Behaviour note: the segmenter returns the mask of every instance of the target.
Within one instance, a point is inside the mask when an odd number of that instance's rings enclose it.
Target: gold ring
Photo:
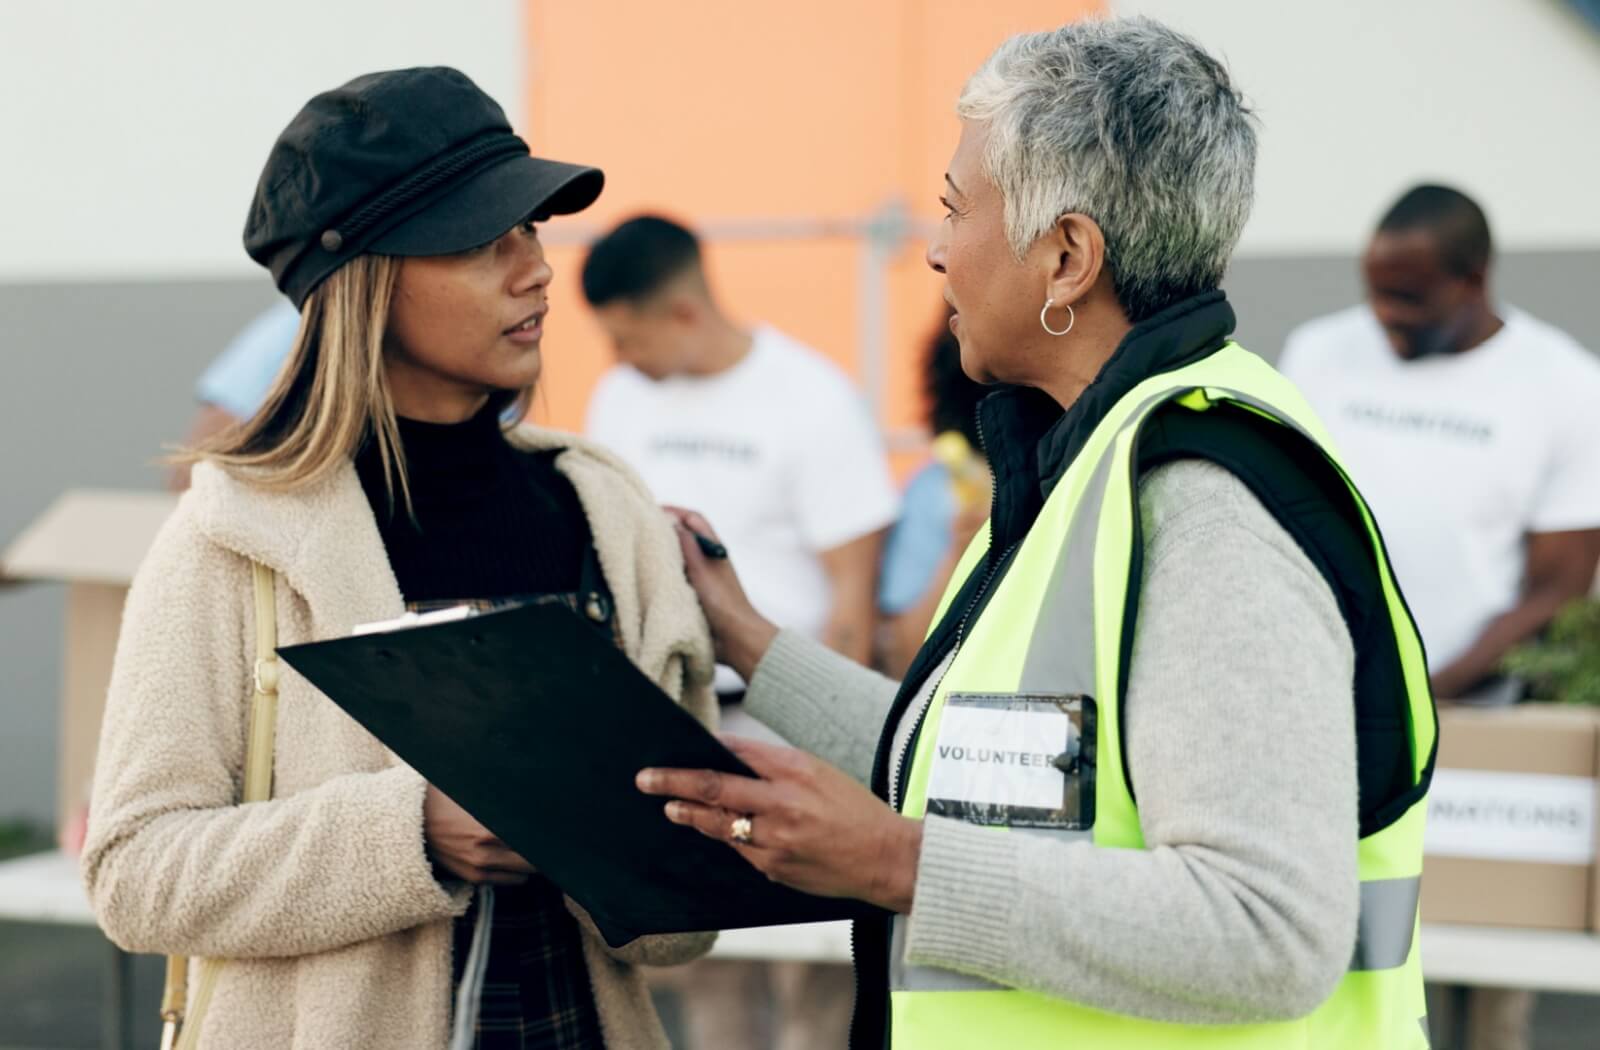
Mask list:
[[[739,816],[732,821],[730,828],[730,841],[743,845],[751,845],[753,830],[753,822],[751,816]]]

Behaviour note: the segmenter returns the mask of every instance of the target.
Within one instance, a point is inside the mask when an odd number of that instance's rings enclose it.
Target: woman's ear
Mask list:
[[[1039,241],[1049,254],[1044,262],[1048,268],[1046,296],[1061,305],[1073,304],[1084,298],[1096,284],[1104,268],[1105,242],[1103,233],[1097,222],[1082,213],[1069,213],[1059,218],[1053,228]]]

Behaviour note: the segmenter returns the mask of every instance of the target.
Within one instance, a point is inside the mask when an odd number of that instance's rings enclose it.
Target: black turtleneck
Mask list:
[[[491,599],[578,591],[584,560],[592,541],[586,517],[570,482],[554,468],[557,451],[530,453],[514,449],[504,438],[496,411],[490,406],[465,423],[439,424],[399,419],[400,436],[405,455],[415,520],[408,516],[398,489],[391,504],[376,446],[370,442],[356,456],[356,466],[402,594],[408,603]]]
[[[571,595],[585,587],[585,568],[592,556],[592,535],[573,485],[554,467],[559,451],[523,452],[508,444],[493,405],[466,422],[445,425],[399,419],[414,515],[409,515],[399,494],[391,501],[375,444],[369,442],[356,456],[356,467],[402,594],[407,603],[478,602],[533,596]],[[538,875],[522,886],[502,887],[496,898],[476,1047],[597,1046],[604,1041],[584,959],[579,927],[563,906],[560,889]],[[460,982],[476,922],[476,907],[454,923],[454,981]]]

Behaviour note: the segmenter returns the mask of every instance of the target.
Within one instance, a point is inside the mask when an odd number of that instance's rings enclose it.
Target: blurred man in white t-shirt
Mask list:
[[[883,534],[897,514],[898,499],[879,430],[860,393],[839,369],[823,356],[771,327],[743,328],[723,313],[710,290],[694,234],[667,219],[646,215],[624,223],[592,246],[581,276],[585,295],[612,341],[620,365],[602,378],[589,405],[586,433],[635,467],[660,502],[695,509],[714,525],[754,605],[775,623],[810,634],[861,663],[869,661],[876,608],[876,581]],[[767,975],[749,964],[700,963],[689,987],[688,1020],[700,1046],[721,1048],[761,1045],[758,1010]],[[775,1042],[778,1048],[844,1045],[853,990],[846,968],[807,968],[774,974],[779,1008]],[[719,667],[717,689],[726,698],[738,697],[744,685],[730,669]],[[736,732],[760,734],[760,725],[735,713],[726,722]]]
[[[1600,552],[1600,363],[1568,335],[1513,308],[1497,308],[1489,292],[1491,236],[1482,210],[1466,196],[1447,187],[1423,185],[1406,192],[1381,221],[1362,261],[1368,303],[1307,323],[1290,335],[1279,365],[1320,412],[1377,518],[1398,579],[1425,643],[1434,693],[1442,699],[1512,700],[1516,686],[1496,674],[1506,651],[1542,630],[1561,606],[1591,589]],[[1521,992],[1474,996],[1468,1046],[1475,1050],[1525,1047],[1531,997]]]

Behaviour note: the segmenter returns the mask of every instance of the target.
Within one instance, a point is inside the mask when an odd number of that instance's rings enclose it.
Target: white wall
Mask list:
[[[240,275],[252,272],[238,240],[250,192],[272,139],[309,95],[372,69],[427,63],[451,63],[469,72],[518,119],[528,47],[519,0],[277,0],[266,4],[205,0],[3,0],[0,20],[0,281]],[[1255,213],[1242,247],[1245,254],[1354,251],[1387,202],[1406,185],[1422,178],[1451,180],[1484,201],[1504,248],[1600,247],[1600,36],[1558,0],[1112,0],[1117,13],[1146,13],[1188,30],[1227,59],[1265,124]]]
[[[0,281],[241,275],[254,270],[240,246],[241,231],[254,184],[273,140],[307,98],[365,72],[412,65],[447,64],[463,69],[504,106],[515,124],[522,108],[525,41],[521,0],[361,0],[3,0],[0,11]]]
[[[1502,248],[1600,248],[1600,34],[1577,17],[1565,0],[1113,0],[1116,14],[1145,13],[1187,31],[1227,61],[1264,123],[1256,208],[1240,249],[1244,255],[1356,250],[1388,203],[1409,184],[1426,179],[1454,183],[1484,204]]]

